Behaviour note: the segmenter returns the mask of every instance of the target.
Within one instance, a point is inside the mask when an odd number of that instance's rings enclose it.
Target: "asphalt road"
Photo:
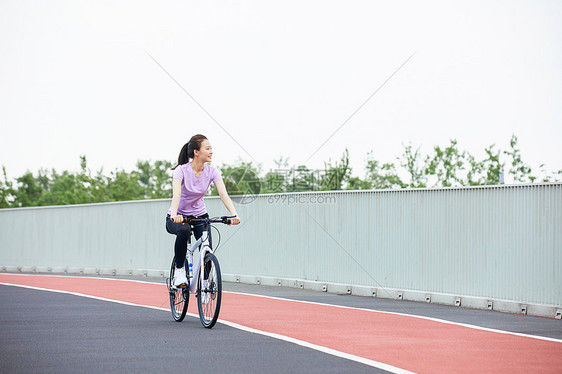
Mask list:
[[[212,329],[204,329],[197,318],[187,317],[181,324],[173,321],[169,312],[119,304],[71,295],[0,285],[0,325],[2,329],[0,336],[0,373],[98,373],[102,372],[187,373],[381,373],[385,371],[280,340],[235,329],[219,323]]]
[[[0,285],[0,373],[57,373],[150,372],[233,373],[384,373],[385,371],[281,340],[236,329],[219,323],[212,329],[204,329],[197,318],[187,317],[181,324],[173,321],[169,311],[120,304],[78,296],[10,286]],[[525,316],[431,304],[363,297],[338,295],[287,288],[224,283],[225,290],[354,307],[419,315],[502,330],[562,339],[562,321],[553,319]],[[163,279],[147,279],[161,284]]]

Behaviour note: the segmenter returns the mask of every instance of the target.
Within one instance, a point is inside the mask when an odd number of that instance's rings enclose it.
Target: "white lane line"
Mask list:
[[[503,330],[488,328],[480,326],[445,320],[431,317],[416,315],[395,312],[383,311],[378,310],[346,306],[299,300],[289,299],[285,298],[246,293],[227,291],[222,291],[227,293],[251,296],[269,299],[316,305],[363,311],[377,313],[402,316],[421,319],[446,324],[464,327],[472,329],[502,334],[512,335],[516,336],[536,339],[559,343],[562,343],[562,339],[559,339],[541,336],[527,334],[507,331]]]
[[[39,287],[9,283],[0,282],[0,285],[12,286],[17,287],[50,292],[65,294],[83,297],[97,300],[106,301],[119,304],[131,306],[139,306],[148,308],[152,309],[169,311],[168,308],[157,307],[148,305],[132,303],[113,299],[106,298],[75,292],[60,290],[43,288]]]
[[[314,344],[282,335],[255,329],[232,322],[220,319],[217,322],[243,331],[262,335],[295,344],[338,357],[361,363],[397,374],[416,374],[413,372],[380,362],[368,359]],[[77,296],[125,305],[142,307],[169,312],[169,308],[156,307],[148,305],[132,303],[74,292],[23,285],[0,282],[0,285],[12,286],[17,287],[35,290],[52,292]],[[188,316],[198,318],[199,316],[191,313],[187,313]]]
[[[411,374],[413,372],[380,362],[368,359],[354,355],[332,349],[314,344],[301,340],[278,334],[255,329],[231,322],[218,319],[218,321],[224,324],[237,329],[266,336],[292,343],[308,348],[309,348],[338,357],[343,358],[381,369],[394,373],[401,374]]]
[[[10,276],[15,278],[20,277],[45,277],[62,278],[85,279],[94,279],[114,281],[131,282],[139,283],[143,284],[160,285],[165,285],[165,283],[159,283],[139,280],[116,278],[112,278],[96,276],[80,275],[73,275],[51,274],[44,274],[14,273],[0,273],[0,275],[5,276]]]

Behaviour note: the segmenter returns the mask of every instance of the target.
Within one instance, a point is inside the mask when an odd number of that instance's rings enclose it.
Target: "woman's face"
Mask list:
[[[212,160],[212,152],[213,154],[211,143],[206,139],[201,142],[201,144],[200,149],[194,151],[194,156],[203,162],[211,162]]]

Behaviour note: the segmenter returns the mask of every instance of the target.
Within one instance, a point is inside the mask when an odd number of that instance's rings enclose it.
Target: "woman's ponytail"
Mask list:
[[[180,151],[178,158],[177,164],[173,167],[172,166],[172,170],[174,170],[179,166],[187,163],[189,160],[188,154],[189,142],[185,144],[184,145]]]
[[[201,145],[202,141],[208,139],[204,135],[198,134],[192,137],[182,148],[179,154],[178,159],[178,163],[171,169],[174,170],[179,166],[187,163],[195,157],[194,152],[196,150],[200,150]]]
[[[193,143],[197,143],[190,140],[187,144],[187,156],[189,159],[193,159],[194,157],[194,152],[196,144]],[[197,149],[199,149],[198,147]]]

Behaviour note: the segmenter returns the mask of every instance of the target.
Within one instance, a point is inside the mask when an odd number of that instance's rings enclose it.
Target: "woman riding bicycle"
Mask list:
[[[174,170],[172,183],[173,191],[172,203],[166,218],[166,230],[171,234],[177,235],[174,246],[175,256],[175,274],[172,283],[175,288],[188,283],[184,263],[186,255],[188,239],[192,229],[191,225],[183,223],[184,217],[191,218],[209,218],[203,198],[213,181],[223,203],[233,217],[230,223],[236,225],[240,223],[240,219],[224,185],[220,171],[207,163],[212,161],[212,148],[210,142],[205,136],[199,134],[194,136],[182,148],[179,155],[177,165],[172,168]],[[197,240],[201,237],[203,230],[202,226],[193,226],[193,231]],[[208,237],[211,244],[211,234],[209,226]]]

